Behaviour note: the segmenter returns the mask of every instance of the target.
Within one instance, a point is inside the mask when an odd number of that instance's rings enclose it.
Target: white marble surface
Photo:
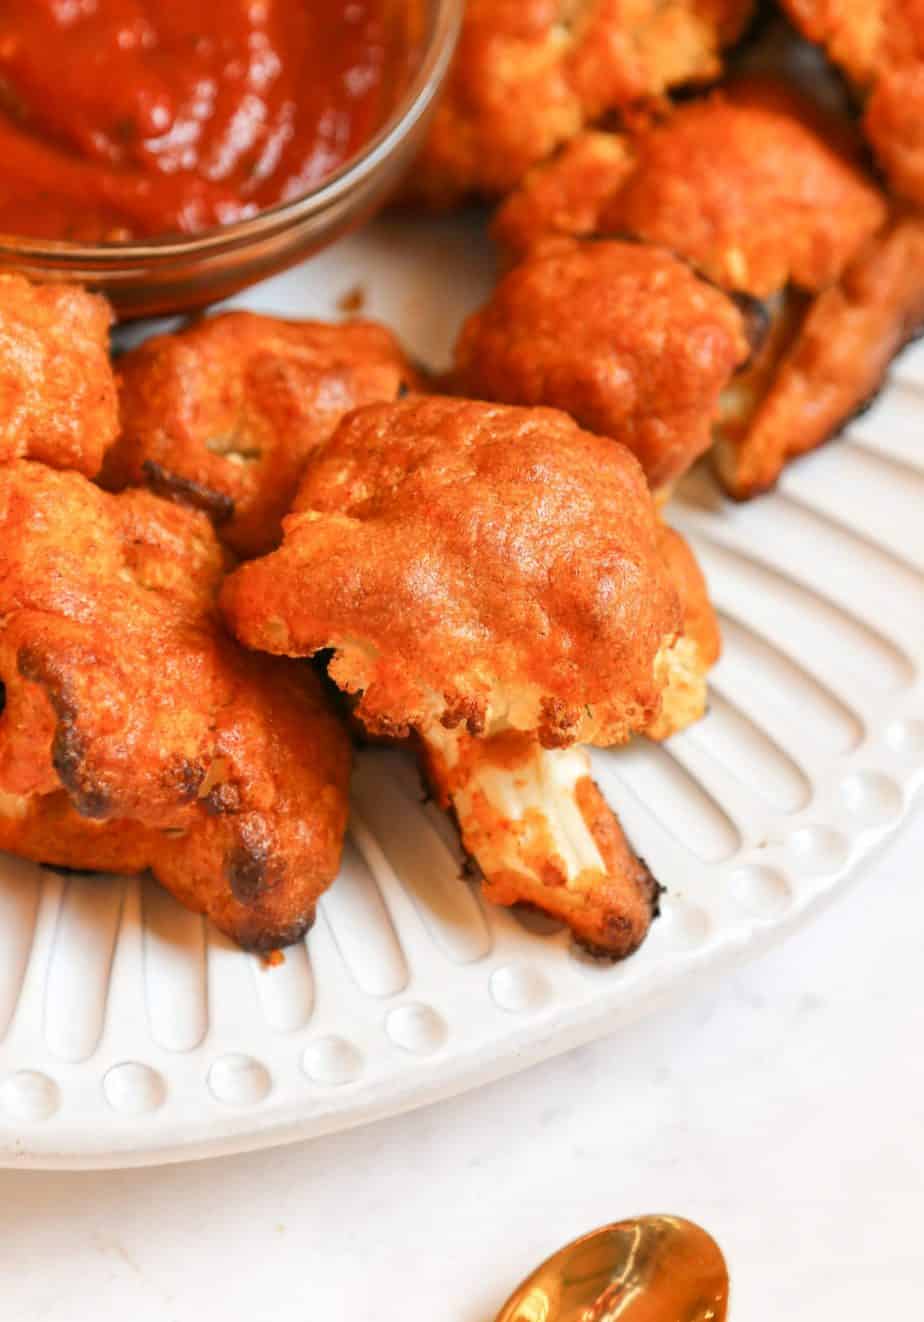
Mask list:
[[[4,1322],[192,1322],[206,1316],[229,1322],[489,1322],[510,1286],[559,1243],[604,1221],[643,1211],[671,1211],[698,1219],[720,1239],[733,1274],[732,1322],[875,1322],[919,1318],[924,1306],[924,814],[920,809],[901,837],[837,903],[783,947],[635,1028],[473,1094],[369,1128],[288,1149],[179,1167],[106,1174],[0,1173],[0,1316]]]

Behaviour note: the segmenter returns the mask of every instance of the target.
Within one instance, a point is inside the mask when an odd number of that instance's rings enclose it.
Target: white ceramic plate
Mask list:
[[[315,931],[279,968],[267,971],[152,886],[107,878],[65,877],[10,858],[0,860],[0,1157],[6,1165],[81,1167],[151,1163],[246,1149],[346,1127],[483,1083],[608,1031],[677,991],[689,977],[748,954],[810,912],[906,815],[924,768],[924,350],[906,353],[885,396],[836,444],[791,468],[778,493],[742,507],[724,504],[705,475],[690,479],[671,515],[693,537],[724,620],[725,645],[708,718],[664,747],[645,744],[595,756],[597,775],[637,846],[668,890],[663,914],[640,953],[618,967],[597,965],[573,950],[565,933],[483,905],[473,887],[460,881],[457,848],[445,821],[421,803],[415,772],[395,752],[362,756],[355,781],[356,810],[341,879],[323,901]],[[394,325],[422,360],[441,366],[462,315],[483,298],[492,278],[492,257],[475,220],[432,223],[387,221],[238,301],[261,310],[329,316],[356,285],[366,293],[365,311]]]

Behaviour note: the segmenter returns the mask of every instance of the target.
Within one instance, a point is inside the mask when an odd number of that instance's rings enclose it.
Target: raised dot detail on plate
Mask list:
[[[835,871],[845,864],[848,852],[847,842],[841,834],[831,828],[813,825],[804,827],[792,833],[787,842],[788,849],[795,863],[802,872],[822,874]]]
[[[7,1113],[21,1121],[39,1121],[47,1119],[58,1110],[60,1103],[60,1091],[54,1080],[45,1074],[35,1071],[21,1070],[8,1077],[0,1087],[0,1104]]]
[[[902,794],[897,785],[887,776],[878,772],[860,771],[847,776],[841,785],[841,797],[852,818],[862,824],[872,826],[884,824],[900,816],[902,808]]]
[[[208,1085],[214,1097],[225,1104],[242,1106],[257,1104],[269,1094],[272,1084],[270,1074],[264,1065],[249,1055],[237,1053],[231,1053],[216,1060],[209,1070]]]
[[[158,1072],[143,1063],[128,1061],[111,1067],[103,1079],[103,1090],[107,1101],[113,1110],[126,1114],[141,1114],[155,1110],[162,1104],[166,1096],[166,1087],[163,1079]]]
[[[355,1046],[345,1039],[333,1036],[318,1039],[308,1045],[303,1054],[302,1064],[305,1074],[315,1082],[333,1086],[345,1084],[354,1080],[361,1074],[363,1062],[361,1054]]]
[[[924,719],[907,719],[894,721],[887,728],[885,736],[887,744],[897,753],[904,758],[913,759],[924,758]]]
[[[446,1042],[448,1032],[445,1020],[431,1007],[419,1002],[398,1007],[389,1013],[386,1020],[386,1032],[394,1043],[409,1052],[422,1055],[436,1051]]]
[[[490,990],[495,1003],[504,1010],[513,1013],[519,1013],[540,1007],[548,998],[548,986],[544,977],[537,969],[527,965],[506,965],[494,971],[490,980]]]
[[[684,900],[670,899],[662,902],[661,913],[655,928],[671,948],[680,951],[691,951],[705,943],[711,928],[711,921],[707,913],[701,908]]]
[[[780,917],[791,905],[793,897],[789,883],[784,876],[770,868],[758,865],[746,865],[737,868],[732,872],[729,883],[731,895],[740,909],[750,915],[761,918]]]

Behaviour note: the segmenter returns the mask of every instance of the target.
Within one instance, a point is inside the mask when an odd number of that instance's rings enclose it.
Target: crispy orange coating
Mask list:
[[[119,360],[122,435],[108,454],[101,481],[111,490],[144,484],[162,495],[202,509],[212,517],[224,541],[242,556],[258,554],[278,543],[282,516],[289,510],[308,454],[328,437],[344,414],[363,403],[394,399],[417,384],[416,375],[391,332],[374,323],[357,321],[339,325],[292,321],[236,311],[197,322],[181,332],[152,338]]]
[[[106,447],[114,440],[118,429],[116,387],[108,356],[108,334],[113,315],[106,301],[77,287],[57,284],[34,285],[20,275],[0,274],[0,464],[19,458],[35,459],[55,468],[72,469],[92,477],[99,471]]]
[[[508,731],[485,739],[460,736],[455,764],[449,766],[438,750],[423,743],[425,773],[442,807],[456,812],[464,847],[481,864],[485,898],[504,906],[523,905],[538,909],[566,923],[582,945],[610,958],[625,958],[641,944],[657,911],[660,888],[645,864],[633,853],[620,824],[592,779],[584,750],[544,753],[531,733]],[[565,776],[555,759],[569,759]]]
[[[637,456],[652,487],[659,488],[675,480],[709,447],[721,389],[750,352],[741,313],[729,298],[694,275],[687,266],[664,251],[632,243],[571,240],[561,238],[540,245],[502,279],[486,306],[466,321],[455,350],[455,386],[461,394],[515,404],[556,406],[569,412],[583,428],[618,439]]]
[[[605,112],[659,96],[673,86],[716,79],[721,69],[721,50],[740,36],[753,12],[753,0],[468,0],[459,46],[423,152],[408,181],[406,192],[434,206],[450,206],[468,195],[499,196],[513,188],[528,169]]]
[[[680,597],[683,613],[683,636],[695,642],[705,667],[711,667],[718,661],[721,650],[721,639],[717,617],[709,596],[704,575],[690,545],[677,530],[666,524],[662,524],[660,542],[661,553],[667,563]]]
[[[924,330],[924,218],[899,216],[882,234],[876,236],[847,268],[839,282],[815,297],[802,312],[792,308],[792,326],[784,326],[770,366],[760,369],[763,379],[752,383],[747,374],[726,402],[725,415],[718,429],[717,459],[723,482],[731,494],[744,499],[772,486],[789,458],[815,448],[828,439],[878,392],[892,358],[906,342]]]
[[[916,203],[924,206],[924,0],[863,0],[859,3],[844,3],[840,0],[784,0],[784,7],[803,35],[822,46],[865,98],[864,129],[894,190]]]
[[[434,720],[484,734],[498,723],[537,731],[546,747],[581,741],[619,742],[650,721],[658,709],[661,683],[656,660],[681,628],[680,603],[658,549],[658,524],[641,469],[632,455],[617,443],[586,433],[561,412],[421,397],[389,405],[371,405],[350,415],[308,468],[280,551],[241,567],[226,582],[221,598],[233,631],[249,646],[296,657],[335,648],[329,672],[343,689],[362,694],[357,714],[373,732],[400,733]]]
[[[46,863],[106,870],[150,870],[188,906],[204,912],[247,948],[269,949],[296,939],[311,921],[315,900],[336,873],[347,811],[348,743],[310,668],[245,653],[224,633],[215,604],[226,561],[206,516],[137,490],[111,496],[74,474],[21,461],[0,469],[0,672],[6,699],[0,726],[0,846]]]
[[[627,135],[600,129],[584,131],[569,141],[555,157],[529,171],[517,189],[510,193],[495,213],[491,227],[493,236],[511,262],[521,260],[531,248],[554,237],[600,237],[602,217],[608,205],[632,174],[636,159],[631,140]]]
[[[718,661],[721,650],[721,636],[717,617],[709,596],[704,576],[692,550],[681,534],[666,524],[662,524],[660,542],[661,553],[669,569],[682,604],[683,624],[681,636],[666,655],[667,679],[660,710],[645,732],[651,739],[662,740],[683,729],[703,716],[706,709],[708,672]]]
[[[753,76],[691,103],[612,146],[606,134],[594,133],[533,174],[499,212],[494,235],[512,253],[523,253],[542,233],[627,234],[669,248],[723,288],[765,298],[790,282],[814,291],[834,282],[849,261],[886,220],[886,202],[849,154],[842,126],[782,82]]]

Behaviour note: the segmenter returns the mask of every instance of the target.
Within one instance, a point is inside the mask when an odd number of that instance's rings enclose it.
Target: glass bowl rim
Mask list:
[[[421,62],[401,100],[382,127],[359,152],[313,190],[264,209],[253,216],[187,236],[163,236],[95,243],[33,238],[0,232],[0,254],[14,255],[19,258],[103,261],[109,257],[117,265],[138,261],[193,258],[246,245],[293,226],[332,207],[375,174],[427,110],[442,84],[455,48],[464,9],[464,0],[432,0],[430,17],[431,29]]]

